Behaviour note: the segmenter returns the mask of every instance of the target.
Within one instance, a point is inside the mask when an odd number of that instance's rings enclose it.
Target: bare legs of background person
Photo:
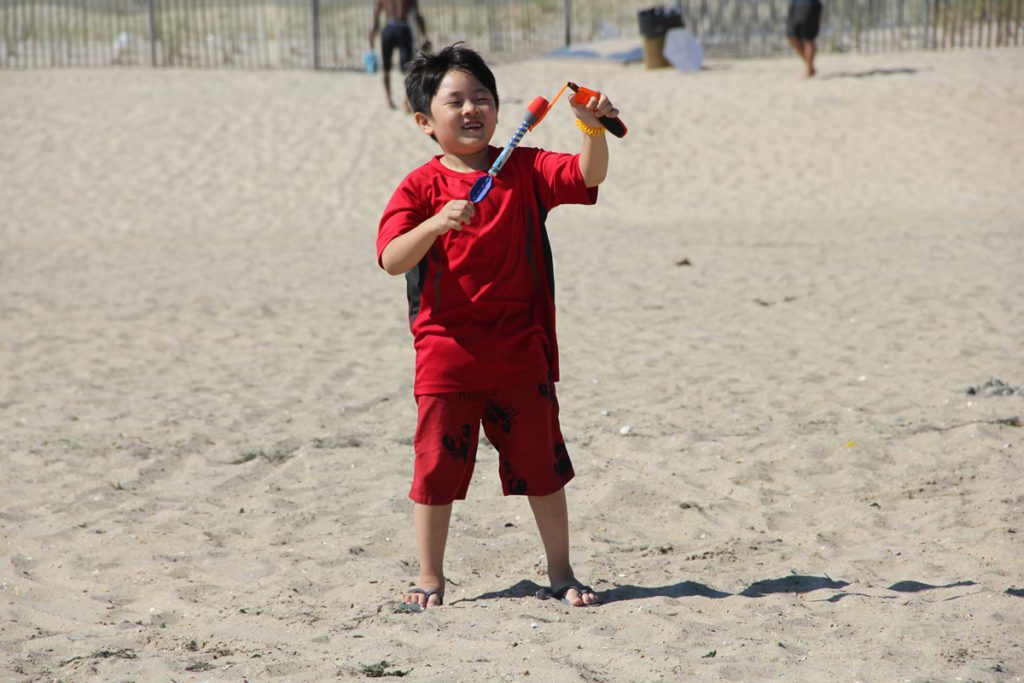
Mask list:
[[[388,71],[384,71],[383,74],[384,87],[386,96],[387,103],[390,109],[396,109],[395,105],[392,98],[390,80],[390,75]]]
[[[814,41],[803,41],[803,54],[807,67],[807,77],[812,77],[816,74],[816,70],[814,66],[814,62],[816,54],[816,45]]]
[[[789,36],[789,41],[791,45],[804,62],[806,67],[806,75],[808,78],[813,77],[816,73],[814,65],[814,61],[816,54],[816,45],[814,41],[803,41],[794,36]]]
[[[384,80],[384,85],[386,98],[389,108],[393,110],[397,108],[392,97],[390,85],[390,76],[386,71],[383,76]],[[408,114],[412,113],[412,108],[406,96],[403,93],[402,98],[404,111]]]

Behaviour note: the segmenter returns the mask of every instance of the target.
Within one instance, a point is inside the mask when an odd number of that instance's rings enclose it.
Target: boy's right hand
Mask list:
[[[437,236],[441,236],[452,230],[461,231],[464,225],[469,223],[475,213],[475,206],[470,200],[450,200],[435,217],[436,222],[435,229]]]

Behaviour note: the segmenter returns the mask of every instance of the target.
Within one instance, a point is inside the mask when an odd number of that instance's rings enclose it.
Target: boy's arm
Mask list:
[[[390,275],[400,275],[406,273],[420,262],[432,246],[437,237],[445,234],[450,230],[461,230],[464,224],[469,223],[475,212],[475,206],[469,200],[450,200],[438,214],[424,221],[414,228],[392,239],[381,253],[381,265]]]
[[[595,187],[605,180],[608,168],[609,154],[606,137],[603,130],[603,126],[599,120],[599,116],[606,116],[617,117],[618,112],[605,95],[601,94],[599,98],[593,98],[585,105],[578,105],[570,98],[570,103],[578,119],[587,127],[601,130],[601,134],[592,136],[584,132],[579,162],[580,171],[587,187]]]

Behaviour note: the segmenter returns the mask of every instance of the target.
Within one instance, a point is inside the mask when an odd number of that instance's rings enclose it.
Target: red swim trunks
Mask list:
[[[480,391],[420,395],[416,397],[419,416],[414,445],[415,453],[414,479],[409,495],[415,502],[428,505],[445,505],[465,498],[474,469],[481,422],[488,439],[498,452],[500,476],[504,495],[544,496],[557,492],[575,475],[559,426],[558,405],[553,382],[539,380],[504,388]]]

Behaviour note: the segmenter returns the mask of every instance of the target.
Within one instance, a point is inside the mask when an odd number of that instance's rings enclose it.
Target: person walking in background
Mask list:
[[[393,54],[396,48],[399,50],[399,64],[401,71],[405,72],[413,58],[413,38],[408,15],[415,13],[420,36],[423,40],[423,49],[429,49],[430,44],[426,39],[426,29],[425,22],[419,9],[417,0],[375,0],[374,4],[372,24],[369,35],[369,46],[373,51],[378,30],[380,31],[383,81],[388,105],[391,109],[396,109],[391,93],[390,74],[393,62]],[[381,31],[380,24],[380,17],[382,10],[386,15],[386,23]]]
[[[787,24],[787,36],[790,43],[803,60],[806,67],[806,76],[809,78],[814,76],[816,72],[814,65],[816,50],[815,41],[819,31],[822,8],[821,0],[791,0],[788,13]]]

